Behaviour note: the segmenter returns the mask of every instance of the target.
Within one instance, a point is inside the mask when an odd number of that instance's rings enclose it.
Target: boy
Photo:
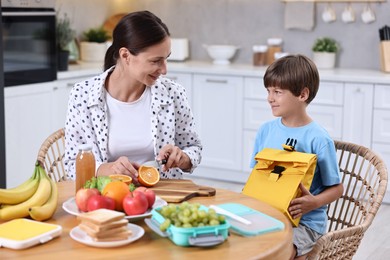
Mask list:
[[[277,60],[267,68],[264,78],[264,85],[268,92],[268,101],[271,107],[273,115],[277,118],[262,125],[257,133],[254,148],[251,164],[252,169],[256,163],[254,156],[264,148],[282,149],[282,145],[289,139],[293,139],[297,141],[295,149],[300,152],[317,154],[317,165],[309,192],[301,183],[302,196],[291,201],[290,205],[288,210],[293,218],[301,217],[299,226],[293,229],[293,238],[294,252],[290,259],[305,259],[319,237],[326,232],[327,218],[326,210],[328,204],[340,197],[344,189],[340,182],[339,171],[334,144],[327,131],[311,119],[306,110],[307,106],[315,97],[319,87],[319,75],[315,64],[309,59],[302,55],[288,55]]]

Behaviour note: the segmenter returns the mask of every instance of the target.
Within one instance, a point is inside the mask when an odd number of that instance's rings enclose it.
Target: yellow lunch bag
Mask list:
[[[315,154],[304,153],[295,151],[294,146],[290,145],[283,145],[284,150],[265,148],[254,156],[257,162],[253,169],[243,189],[242,193],[260,200],[267,203],[276,208],[289,218],[295,227],[299,225],[300,218],[293,219],[289,213],[288,208],[291,200],[301,195],[301,191],[298,185],[302,182],[306,189],[310,189],[316,166],[317,158]]]

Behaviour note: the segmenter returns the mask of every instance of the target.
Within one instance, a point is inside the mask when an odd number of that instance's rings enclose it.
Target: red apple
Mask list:
[[[135,191],[126,195],[123,201],[123,207],[126,214],[130,216],[133,215],[137,215],[145,213],[148,208],[148,201],[144,193],[140,191],[137,192]]]
[[[88,212],[91,211],[98,209],[104,208],[106,209],[115,210],[115,199],[98,194],[97,195],[93,195],[88,199],[87,204],[87,210]]]
[[[76,204],[80,211],[86,212],[87,210],[87,202],[89,198],[93,195],[98,195],[100,194],[99,190],[94,188],[89,189],[87,189],[82,188],[78,190],[75,197]]]
[[[152,190],[142,186],[139,187],[135,189],[137,190],[134,191],[140,191],[144,193],[148,201],[148,208],[152,208],[155,202],[156,198],[155,192]]]

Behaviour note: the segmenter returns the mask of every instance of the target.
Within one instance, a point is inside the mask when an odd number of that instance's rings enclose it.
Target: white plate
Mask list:
[[[94,241],[91,237],[77,226],[70,231],[70,234],[71,238],[78,242],[82,243],[89,246],[106,248],[109,247],[116,247],[125,245],[137,240],[143,236],[145,232],[143,228],[137,225],[129,223],[127,227],[132,233],[128,238],[124,240],[105,242],[98,242]]]
[[[75,197],[72,197],[64,202],[61,207],[68,213],[77,216],[83,212],[79,210],[75,201]],[[152,215],[151,210],[152,212],[152,209],[148,209],[144,214],[128,216],[126,214],[125,218],[129,220],[138,220],[138,219],[147,217]],[[168,205],[166,201],[157,196],[156,197],[155,203],[154,203],[152,208],[163,207],[161,206]]]

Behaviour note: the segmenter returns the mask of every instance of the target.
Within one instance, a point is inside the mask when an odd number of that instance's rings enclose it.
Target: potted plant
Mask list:
[[[336,67],[335,66],[336,58],[336,54],[339,48],[337,43],[333,38],[326,37],[322,38],[317,38],[312,48],[313,54],[313,60],[315,64],[316,64],[318,68],[327,69]]]
[[[71,27],[70,19],[69,18],[66,13],[65,13],[63,17],[61,18],[57,18],[56,23],[56,37],[57,41],[58,59],[58,66],[57,66],[59,71],[65,71],[68,69],[69,53],[69,44],[74,40],[75,36],[75,32]]]
[[[81,59],[84,61],[93,62],[99,62],[103,61],[107,48],[107,40],[110,39],[108,32],[101,27],[97,28],[93,28],[88,30],[83,33],[84,39],[80,44]]]

